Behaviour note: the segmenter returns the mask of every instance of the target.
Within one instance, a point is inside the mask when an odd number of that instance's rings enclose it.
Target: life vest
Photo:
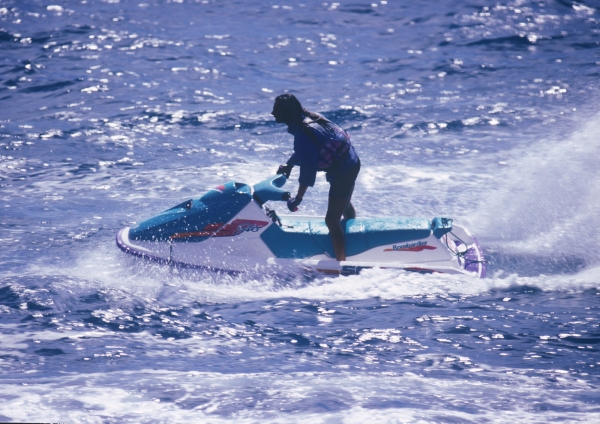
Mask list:
[[[351,146],[350,137],[346,131],[324,118],[304,123],[303,128],[316,146],[319,152],[319,156],[317,168],[320,171],[331,171],[345,161]],[[314,128],[311,124],[316,124],[320,126],[322,130]]]

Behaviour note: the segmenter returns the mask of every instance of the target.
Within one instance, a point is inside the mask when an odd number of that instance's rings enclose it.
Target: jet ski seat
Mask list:
[[[361,218],[341,221],[346,235],[346,256],[352,256],[379,246],[405,242],[427,238],[436,229],[435,222],[437,218],[432,221],[422,218]],[[260,235],[262,239],[276,256],[284,258],[303,258],[325,253],[331,257],[335,256],[328,228],[323,220],[305,219],[294,220],[282,219],[282,227],[272,225]]]

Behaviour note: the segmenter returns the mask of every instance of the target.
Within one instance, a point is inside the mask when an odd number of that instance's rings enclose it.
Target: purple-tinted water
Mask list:
[[[600,65],[599,9],[591,1],[427,2],[305,3],[240,1],[0,1],[0,376],[0,421],[96,422],[263,421],[368,422],[597,421],[600,417],[598,396],[600,251],[598,241],[600,117],[597,103]],[[349,131],[363,163],[353,200],[360,216],[448,216],[475,232],[489,260],[487,279],[372,270],[350,277],[272,277],[251,273],[236,277],[165,267],[140,261],[119,251],[113,240],[118,230],[230,179],[253,184],[272,174],[291,152],[292,138],[270,115],[273,99],[283,92],[295,93],[308,109],[320,112]],[[321,176],[300,207],[303,214],[324,215],[329,187]]]

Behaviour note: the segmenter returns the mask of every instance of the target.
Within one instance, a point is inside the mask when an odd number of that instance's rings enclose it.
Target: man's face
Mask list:
[[[283,114],[281,108],[281,106],[279,102],[275,102],[271,114],[274,116],[277,123],[285,123],[284,119],[283,118]]]

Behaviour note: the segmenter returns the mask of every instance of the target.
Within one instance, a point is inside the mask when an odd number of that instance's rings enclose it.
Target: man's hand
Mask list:
[[[292,212],[294,212],[298,211],[298,205],[302,202],[302,198],[300,198],[296,197],[296,198],[289,199],[287,202],[288,209]]]
[[[287,164],[285,165],[280,165],[276,173],[277,174],[281,174],[285,175],[285,177],[289,179],[291,172],[294,166],[294,165]]]

